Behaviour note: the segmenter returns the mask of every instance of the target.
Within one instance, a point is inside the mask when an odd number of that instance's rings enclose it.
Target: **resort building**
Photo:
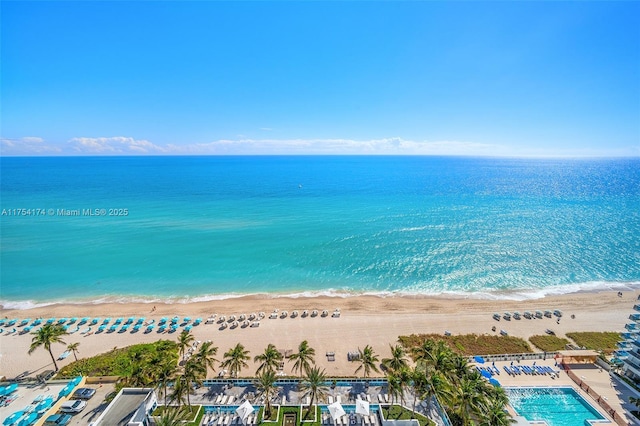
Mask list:
[[[157,396],[154,390],[150,388],[123,388],[98,418],[97,420],[91,423],[91,426],[151,426],[150,415],[157,406]]]
[[[633,308],[636,312],[629,315],[630,322],[625,325],[626,332],[621,333],[624,340],[618,343],[618,350],[614,352],[614,362],[622,363],[623,374],[628,378],[632,380],[637,384],[640,384],[640,304],[636,304]]]

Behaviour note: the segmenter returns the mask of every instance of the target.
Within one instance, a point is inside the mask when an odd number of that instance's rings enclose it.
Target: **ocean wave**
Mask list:
[[[577,293],[609,291],[635,291],[640,290],[640,281],[618,282],[592,281],[590,282],[558,285],[541,288],[515,289],[490,289],[483,291],[405,291],[401,290],[393,291],[360,291],[340,289],[331,289],[312,291],[273,293],[232,293],[189,296],[152,296],[148,297],[138,296],[108,296],[92,299],[61,299],[45,301],[22,300],[18,301],[0,300],[0,308],[4,310],[25,310],[44,307],[56,304],[128,304],[132,303],[151,304],[180,304],[197,303],[249,297],[256,298],[273,299],[284,298],[297,299],[323,297],[344,299],[353,297],[366,296],[385,298],[390,297],[436,298],[455,299],[506,300],[519,301],[540,299],[546,297]]]

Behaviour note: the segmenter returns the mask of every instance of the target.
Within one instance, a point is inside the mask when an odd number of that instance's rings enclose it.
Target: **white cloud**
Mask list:
[[[146,140],[140,140],[130,137],[125,137],[119,136],[117,137],[100,137],[96,138],[84,137],[77,137],[70,140],[69,145],[76,153],[90,154],[113,155],[150,154],[160,154],[166,152],[165,148],[154,144]]]
[[[201,143],[173,144],[158,145],[147,140],[124,136],[108,137],[76,137],[63,144],[50,143],[38,137],[26,137],[14,139],[6,138],[0,139],[0,155],[7,155],[422,155],[544,157],[604,157],[608,156],[635,157],[640,156],[640,149],[633,147],[604,151],[583,149],[579,151],[570,151],[558,149],[551,152],[547,149],[479,143],[467,141],[421,141],[409,140],[398,137],[362,140],[343,139],[252,139],[238,135],[235,139],[224,139]]]
[[[52,144],[47,144],[43,138],[29,136],[31,137],[13,138],[0,138],[0,155],[49,155],[59,153],[63,150],[60,147]]]

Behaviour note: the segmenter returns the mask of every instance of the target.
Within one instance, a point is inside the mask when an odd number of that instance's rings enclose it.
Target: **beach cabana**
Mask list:
[[[248,416],[254,411],[254,407],[250,404],[248,400],[246,400],[236,409],[236,413],[240,418],[243,424],[244,424]]]

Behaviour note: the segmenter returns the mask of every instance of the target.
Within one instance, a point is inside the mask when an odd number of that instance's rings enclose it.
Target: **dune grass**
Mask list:
[[[573,340],[578,346],[593,350],[600,351],[606,354],[609,354],[616,350],[616,345],[622,338],[620,332],[571,332],[566,334],[566,336]]]
[[[564,350],[566,345],[570,343],[566,338],[562,338],[552,335],[534,335],[529,338],[529,341],[535,346],[541,350],[550,352]]]
[[[443,341],[455,352],[464,356],[515,353],[528,353],[532,352],[530,345],[524,340],[518,337],[497,335],[484,335],[470,334],[445,336],[434,334],[413,334],[408,336],[399,336],[398,341],[408,350],[413,347],[421,345],[425,340],[430,339],[437,341]]]

